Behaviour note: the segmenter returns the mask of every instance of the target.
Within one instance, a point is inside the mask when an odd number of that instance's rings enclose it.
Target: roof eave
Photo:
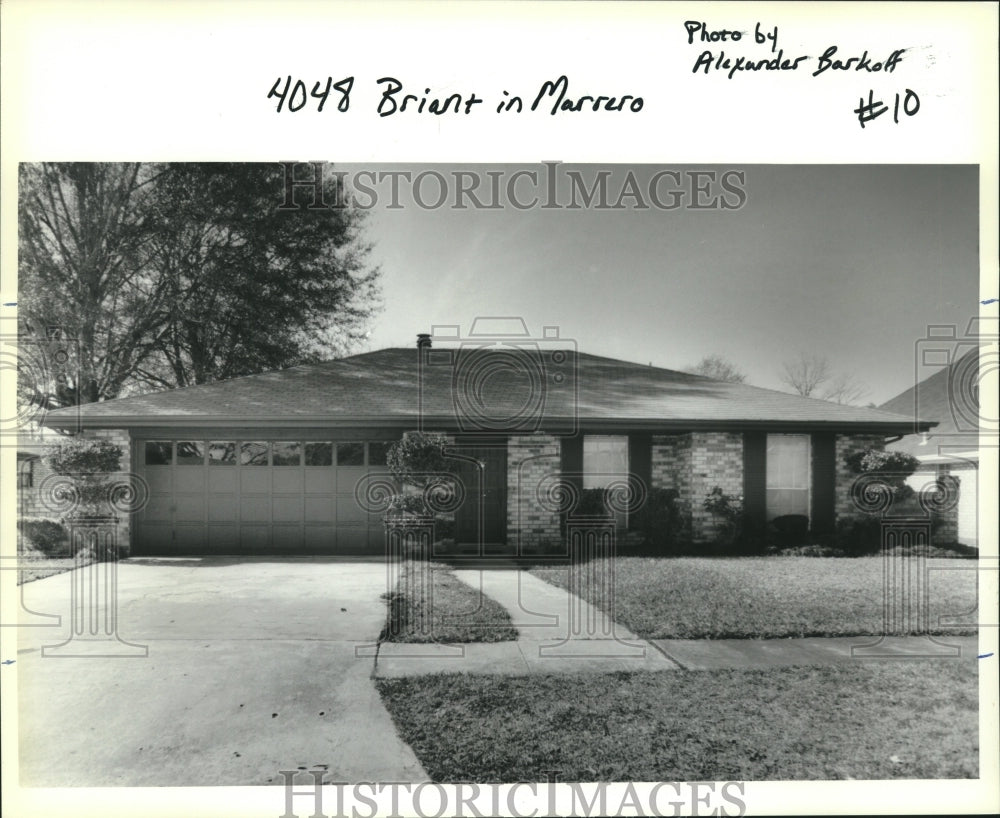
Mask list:
[[[45,427],[63,430],[155,427],[174,426],[179,428],[196,427],[245,428],[279,424],[285,428],[326,427],[368,427],[379,428],[420,427],[430,429],[465,431],[471,424],[462,424],[452,415],[418,417],[406,415],[372,417],[368,416],[261,416],[238,418],[232,416],[186,415],[120,415],[101,417],[46,418],[40,422]],[[651,418],[557,418],[539,425],[538,431],[568,434],[579,430],[616,429],[642,431],[731,430],[755,429],[762,430],[843,430],[904,435],[924,432],[938,425],[937,421],[890,420],[715,419]],[[495,434],[535,431],[535,427],[529,424],[525,427],[487,430]]]

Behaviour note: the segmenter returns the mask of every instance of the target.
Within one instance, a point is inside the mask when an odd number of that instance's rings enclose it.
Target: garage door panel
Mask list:
[[[336,529],[337,547],[337,553],[356,553],[368,550],[368,535],[367,526],[363,527],[358,527],[347,525],[342,525],[339,521]]]
[[[276,496],[271,499],[272,515],[271,519],[275,523],[301,522],[303,518],[303,498],[300,494],[299,496]]]
[[[241,496],[240,501],[240,511],[239,520],[246,522],[268,522],[270,510],[269,505],[269,499],[266,495],[254,497]]]
[[[151,487],[149,503],[137,519],[137,542],[150,553],[177,554],[341,554],[382,553],[385,536],[382,514],[370,514],[356,499],[356,489],[371,473],[384,471],[386,467],[366,465],[371,456],[369,444],[357,441],[340,442],[241,440],[228,440],[223,456],[215,456],[211,441],[186,441],[185,453],[200,446],[209,453],[206,458],[180,459],[180,442],[154,441],[166,454],[155,461],[148,456],[146,441],[136,440],[138,468]]]
[[[159,522],[170,523],[172,519],[173,495],[166,495],[158,494],[156,495],[151,495],[143,511],[146,522]]]
[[[305,489],[307,493],[332,493],[336,488],[334,468],[306,468],[304,473]]]
[[[270,469],[263,467],[247,467],[240,470],[240,490],[244,493],[266,493],[270,491]]]
[[[277,493],[301,493],[303,490],[303,473],[297,469],[281,467],[276,467],[273,471],[273,491]]]
[[[175,521],[179,523],[182,522],[200,522],[205,520],[205,495],[176,495],[175,502]]]
[[[272,526],[271,534],[272,536],[271,547],[275,553],[296,553],[301,551],[303,547],[303,542],[302,525],[297,525],[276,524]]]
[[[150,467],[146,466],[144,477],[151,493],[155,493],[159,492],[168,493],[173,491],[172,468],[167,466]]]
[[[336,499],[336,520],[338,524],[351,524],[367,526],[368,513],[365,509],[361,507],[353,495],[347,497],[339,495]]]
[[[209,521],[237,521],[237,499],[235,495],[220,495],[214,494],[209,496],[208,501],[208,517]]]
[[[304,499],[304,518],[306,522],[333,522],[335,519],[334,511],[335,505],[332,497],[312,497],[306,496]]]
[[[207,485],[205,468],[186,466],[181,466],[176,470],[175,489],[179,491],[192,492],[205,492]]]
[[[336,533],[333,525],[308,525],[304,526],[304,548],[310,553],[331,554],[336,552]]]
[[[173,543],[173,524],[156,524],[144,523],[139,527],[138,536],[139,551],[146,553],[167,553],[171,550]]]
[[[204,525],[196,524],[175,523],[174,529],[175,533],[173,552],[183,555],[205,553],[207,539]]]
[[[367,469],[363,467],[349,467],[339,466],[336,470],[336,479],[337,493],[347,495],[353,496],[358,483],[367,477]]]
[[[240,536],[241,550],[251,553],[266,553],[269,546],[269,525],[240,525]]]
[[[208,474],[208,490],[211,492],[225,492],[227,493],[236,491],[236,473],[235,468],[229,467],[209,467]]]
[[[239,553],[239,530],[237,525],[214,525],[210,524],[207,528],[207,535],[208,549],[210,553]]]

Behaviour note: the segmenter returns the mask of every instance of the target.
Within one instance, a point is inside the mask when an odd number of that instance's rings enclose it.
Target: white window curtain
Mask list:
[[[583,442],[583,489],[602,489],[614,482],[624,480],[629,473],[628,444],[628,436],[596,435],[586,435]],[[616,526],[620,529],[628,528],[627,512],[622,511],[615,514]]]
[[[809,516],[811,472],[810,458],[810,440],[808,435],[778,434],[769,434],[767,440],[766,487],[767,517],[769,521],[777,517],[791,514]]]

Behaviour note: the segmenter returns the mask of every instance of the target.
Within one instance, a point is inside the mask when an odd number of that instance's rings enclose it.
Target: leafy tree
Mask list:
[[[746,383],[746,374],[733,364],[720,355],[716,354],[705,355],[698,363],[686,368],[688,372],[718,380],[733,383]]]
[[[63,164],[21,165],[19,175],[19,319],[25,352],[39,356],[30,381],[18,383],[22,399],[49,407],[116,397],[137,368],[151,354],[164,305],[161,284],[148,273],[149,242],[152,234],[149,205],[153,172],[135,164]]]
[[[378,302],[378,271],[368,264],[369,247],[362,241],[360,213],[349,206],[279,210],[285,196],[284,167],[276,164],[180,164],[164,165],[64,163],[20,167],[19,224],[21,330],[54,365],[35,368],[47,373],[19,389],[22,400],[49,406],[104,400],[137,391],[202,383],[279,368],[348,351],[358,342]],[[341,203],[336,176],[327,174],[325,200]],[[311,204],[313,191],[301,188],[294,192],[303,205]],[[51,354],[54,343],[62,346],[58,356]]]
[[[154,264],[170,296],[171,309],[166,316],[153,365],[137,372],[147,382],[164,386],[186,386],[288,366],[348,351],[361,339],[378,297],[377,272],[366,265],[369,248],[361,239],[361,212],[345,207],[279,209],[286,191],[283,166],[230,164],[173,165],[158,187],[158,205],[162,226],[154,240]],[[332,174],[325,183],[324,200],[333,204],[343,199]],[[303,205],[311,204],[313,191],[299,188]]]

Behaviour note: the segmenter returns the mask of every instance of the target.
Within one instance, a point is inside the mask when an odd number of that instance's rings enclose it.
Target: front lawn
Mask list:
[[[66,572],[72,570],[82,564],[88,564],[93,561],[90,557],[86,562],[80,563],[72,556],[66,555],[50,555],[39,550],[31,544],[25,543],[19,547],[17,581],[18,585]]]
[[[643,638],[756,638],[871,635],[883,633],[883,563],[881,557],[855,558],[764,557],[756,558],[655,558],[619,557],[613,563],[615,602],[614,619]],[[966,560],[929,559],[929,632],[941,634],[975,634],[976,626],[944,627],[938,624],[939,615],[966,615],[962,622],[976,621],[976,561]],[[571,587],[568,568],[535,567],[530,573],[558,587]],[[601,586],[589,584],[592,572],[583,570],[574,586],[586,600],[599,606]]]
[[[752,670],[601,674],[513,677],[452,674],[375,680],[379,690],[400,731],[434,781],[514,782],[547,780],[547,771],[558,771],[560,781],[639,781],[975,778],[979,775],[977,664],[973,661],[922,660],[902,663],[860,661],[850,665]]]
[[[404,566],[395,592],[387,596],[388,616],[380,640],[390,642],[437,642],[454,643],[511,641],[517,639],[517,633],[505,608],[495,601],[457,579],[448,566],[431,562],[428,567],[430,582],[418,581],[423,577],[415,575],[411,563]]]

